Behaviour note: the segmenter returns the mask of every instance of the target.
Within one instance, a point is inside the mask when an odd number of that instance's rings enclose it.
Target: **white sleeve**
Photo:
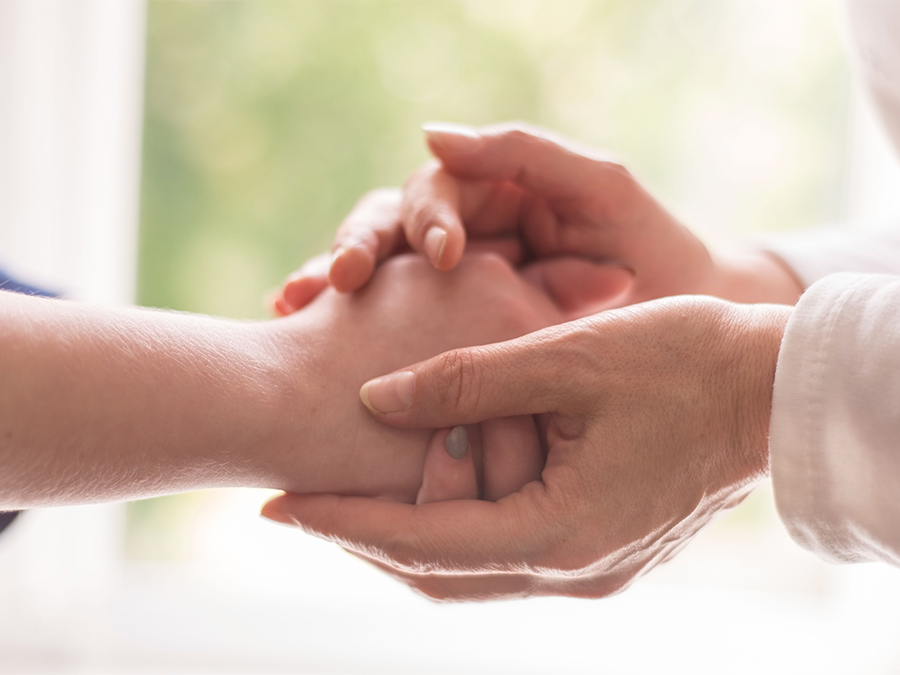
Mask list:
[[[769,440],[772,479],[778,512],[794,540],[822,557],[834,561],[878,560],[900,566],[900,277],[876,275],[835,274],[815,283],[800,299],[787,326],[778,359],[774,388]]]
[[[824,228],[815,228],[773,237],[763,243],[762,249],[778,257],[791,268],[806,289],[826,275],[843,272],[853,272],[879,274],[900,274],[900,231],[895,229],[883,231],[852,231]]]

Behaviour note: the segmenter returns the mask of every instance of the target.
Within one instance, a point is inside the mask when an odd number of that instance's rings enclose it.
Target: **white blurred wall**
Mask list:
[[[896,228],[900,222],[900,150],[895,149],[887,133],[877,117],[873,102],[861,88],[862,83],[858,82],[851,105],[850,112],[845,192],[843,206],[845,225],[851,229],[889,226]]]
[[[134,299],[143,79],[144,7],[142,0],[3,0],[0,4],[0,263],[34,283],[42,283],[79,298],[111,303],[128,303]]]
[[[843,202],[844,226],[853,229],[872,227],[900,228],[900,148],[896,147],[878,115],[876,101],[869,88],[865,65],[860,57],[861,49],[851,28],[852,0],[845,0],[840,4],[842,37],[854,74],[854,84],[850,108]]]
[[[130,303],[134,300],[143,82],[144,0],[0,0],[0,266],[31,282],[82,299],[105,303]],[[109,652],[109,604],[118,586],[121,568],[122,505],[37,510],[24,514],[0,540],[0,672],[34,671],[50,667],[89,667]]]

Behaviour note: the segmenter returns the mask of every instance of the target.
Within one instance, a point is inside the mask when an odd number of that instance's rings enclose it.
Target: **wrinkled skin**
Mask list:
[[[273,306],[282,315],[302,307],[330,284],[342,292],[356,291],[366,283],[379,263],[399,251],[412,249],[421,253],[440,271],[455,267],[464,250],[492,250],[505,257],[554,298],[569,320],[605,309],[678,294],[704,294],[740,302],[795,303],[803,288],[780,261],[761,252],[723,254],[712,252],[642,187],[626,168],[608,156],[522,124],[505,124],[477,129],[440,126],[425,133],[429,148],[436,158],[412,174],[402,190],[380,189],[365,195],[337,231],[331,255],[317,256],[289,277]]]
[[[263,515],[337,542],[431,597],[448,600],[503,598],[539,595],[610,596],[679,549],[716,514],[739,503],[767,472],[767,435],[772,386],[780,339],[791,309],[772,305],[743,306],[706,298],[689,297],[660,300],[553,327],[497,345],[451,351],[400,371],[414,373],[411,403],[394,411],[372,411],[384,424],[410,428],[446,426],[514,415],[540,414],[549,450],[541,477],[499,501],[451,501],[412,506],[334,495],[287,495],[271,500]],[[369,401],[394,400],[376,388],[391,389],[399,380],[384,377],[369,384]]]
[[[789,308],[760,306],[750,309],[704,299],[681,299],[640,305],[578,321],[486,349],[456,350],[403,370],[415,373],[414,403],[406,410],[371,405],[403,400],[396,383],[375,381],[363,388],[364,399],[383,423],[407,427],[447,426],[513,415],[536,415],[549,453],[540,479],[494,504],[477,502],[392,506],[347,497],[286,495],[265,506],[264,514],[336,541],[433,598],[478,599],[544,594],[595,597],[612,594],[676,551],[715,514],[738,503],[767,471],[766,439],[774,363]],[[364,287],[376,267],[398,251],[417,250],[439,270],[453,270],[464,249],[490,249],[507,259],[554,300],[567,320],[677,294],[705,294],[740,302],[795,303],[803,289],[782,262],[764,253],[715,254],[645,191],[624,167],[607,157],[519,124],[478,129],[426,128],[427,144],[437,159],[413,173],[403,190],[378,190],[364,197],[338,230],[332,256],[318,256],[289,278],[275,304],[276,312],[291,313],[330,285],[346,293]]]

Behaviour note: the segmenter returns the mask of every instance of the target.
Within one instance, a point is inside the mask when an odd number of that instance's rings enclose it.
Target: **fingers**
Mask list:
[[[477,500],[445,501],[416,506],[359,497],[287,494],[273,498],[263,506],[262,515],[278,522],[294,524],[315,535],[389,565],[397,571],[418,574],[476,574],[491,571],[521,572],[522,560],[537,547],[540,529],[534,525],[548,523],[548,517],[539,514],[543,491],[539,484],[530,484],[526,489],[496,503]]]
[[[535,486],[495,504],[472,500],[414,506],[365,498],[288,494],[273,498],[263,506],[262,515],[277,522],[298,526],[311,534],[339,544],[348,551],[430,598],[438,600],[482,600],[540,595],[568,595],[576,597],[606,597],[624,586],[619,580],[558,573],[544,561],[552,561],[559,547],[572,539],[572,532],[564,533],[546,513],[542,515],[534,508],[540,503],[541,487]]]
[[[273,309],[278,315],[285,316],[303,308],[323,291],[328,285],[328,277],[329,255],[321,254],[309,260],[298,270],[289,276],[280,292],[272,303]]]
[[[437,269],[446,270],[456,265],[464,250],[493,250],[497,244],[504,244],[497,252],[518,265],[524,254],[518,227],[523,198],[522,190],[508,183],[474,182],[460,181],[450,175],[435,161],[420,168],[410,176],[404,187],[401,209],[403,229],[411,248],[425,255]],[[492,243],[475,243],[478,239],[488,240]]]
[[[288,278],[280,296],[272,303],[275,313],[286,315],[303,308],[330,284],[339,292],[351,292],[359,289],[370,279],[378,262],[392,253],[403,240],[399,217],[401,194],[397,189],[382,189],[372,191],[363,196],[343,222],[336,233],[331,255],[324,254],[314,257]]]
[[[494,501],[519,491],[529,482],[540,480],[544,464],[544,457],[533,418],[529,415],[500,418],[488,420],[481,424],[483,450],[482,457],[484,480],[483,496],[485,500]]]
[[[518,491],[529,482],[540,480],[544,462],[544,457],[533,418],[526,415],[488,420],[479,425],[467,427],[470,446],[462,458],[456,459],[448,452],[447,439],[451,429],[443,429],[434,433],[427,449],[424,464],[422,485],[417,495],[416,504],[451,500],[479,498],[479,483],[483,484],[483,499],[495,501]],[[480,482],[475,465],[480,457],[483,477]]]
[[[467,499],[477,499],[479,495],[478,479],[475,466],[476,451],[470,445],[477,441],[477,427],[473,427],[470,433],[464,434],[467,438],[464,457],[455,458],[448,453],[447,441],[450,429],[439,430],[434,433],[426,451],[423,472],[423,481],[417,496],[416,504],[423,504],[431,502]]]
[[[354,245],[348,248],[337,248],[330,258],[330,267],[327,280],[338,292],[351,292],[357,290],[367,283],[372,276],[377,265],[377,253],[373,252],[374,245],[370,245],[367,236],[361,236]]]
[[[584,317],[617,305],[617,300],[627,291],[633,280],[633,272],[623,267],[612,265],[595,263],[584,259],[572,257],[560,257],[536,262],[521,270],[522,276],[546,292],[560,309],[568,320]]]
[[[400,212],[401,192],[396,189],[380,189],[367,193],[356,205],[340,226],[334,240],[332,258],[328,279],[337,291],[348,292],[358,290],[370,279],[378,262],[390,255],[402,241],[402,231],[400,223]]]
[[[509,181],[537,196],[547,199],[563,199],[584,196],[586,187],[595,190],[603,186],[597,184],[598,179],[628,176],[627,172],[610,158],[584,150],[542,131],[519,124],[508,124],[478,129],[454,124],[430,123],[423,126],[429,148],[448,172],[459,178],[475,181]]]
[[[438,270],[449,270],[457,265],[465,247],[466,234],[460,219],[459,189],[456,180],[438,168],[437,164],[431,164],[416,172],[408,179],[401,204],[401,218],[407,241],[413,249],[423,254]]]
[[[568,357],[564,346],[556,339],[564,334],[557,328],[550,328],[502,343],[453,350],[386,376],[371,380],[363,385],[360,391],[361,401],[383,421],[393,425],[421,428],[438,428],[461,424],[470,424],[493,418],[556,411],[572,394],[572,378],[577,376],[577,369],[567,367]]]

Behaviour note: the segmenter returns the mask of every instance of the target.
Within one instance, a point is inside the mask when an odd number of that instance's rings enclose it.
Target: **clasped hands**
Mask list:
[[[461,283],[474,271],[492,271],[470,287],[472,303],[500,278],[517,292],[516,301],[498,309],[512,326],[513,339],[453,349],[365,383],[359,395],[378,423],[409,429],[442,429],[431,438],[416,504],[357,496],[289,493],[269,501],[262,514],[332,540],[431,597],[441,599],[479,599],[541,595],[600,597],[613,594],[680,548],[717,513],[738,503],[768,472],[767,434],[775,367],[783,329],[801,289],[788,270],[767,254],[716,255],[654,200],[620,164],[541,132],[512,125],[474,129],[442,125],[425,128],[434,161],[413,174],[402,191],[380,190],[363,198],[338,231],[332,255],[315,258],[289,279],[274,306],[284,315],[316,302],[326,287],[355,293],[394,266],[425,264],[405,257],[383,263],[409,247],[439,270],[452,270]],[[464,461],[451,458],[441,447],[449,427],[470,424],[473,450]],[[416,317],[421,322],[452,320],[451,307],[430,306]]]

